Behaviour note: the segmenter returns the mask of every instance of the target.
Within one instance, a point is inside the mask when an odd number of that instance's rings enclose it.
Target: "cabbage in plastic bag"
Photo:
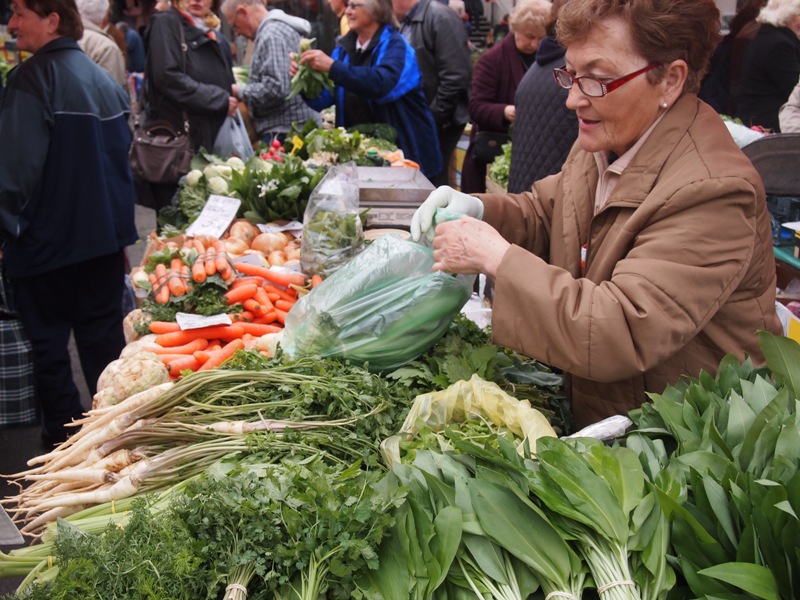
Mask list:
[[[359,364],[368,362],[370,370],[378,371],[393,369],[413,360],[428,349],[444,334],[452,320],[470,297],[475,276],[460,276],[432,271],[433,261],[432,249],[393,235],[384,235],[354,257],[297,302],[287,316],[282,344],[284,350],[290,357],[313,356],[343,356]]]

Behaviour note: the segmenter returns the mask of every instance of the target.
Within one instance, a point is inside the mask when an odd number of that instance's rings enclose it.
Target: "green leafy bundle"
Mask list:
[[[506,392],[518,399],[525,400],[546,415],[552,424],[558,431],[569,433],[572,428],[569,408],[560,391],[564,378],[542,364],[509,350],[490,343],[489,332],[482,329],[460,312],[454,319],[447,332],[432,348],[415,360],[385,375],[389,379],[403,385],[416,394],[444,389],[460,380],[469,380],[475,373],[485,380],[495,382]]]
[[[215,565],[218,580],[227,583],[226,598],[258,597],[268,590],[270,597],[316,600],[321,597],[345,599],[360,598],[355,582],[361,571],[378,568],[377,548],[393,521],[391,509],[399,497],[396,491],[377,486],[382,472],[361,470],[359,463],[350,466],[326,462],[321,455],[311,455],[259,468],[250,467],[215,476],[210,475],[190,484],[185,493],[175,504],[174,512],[178,520],[185,523],[202,547],[201,553],[206,563]],[[231,593],[237,584],[247,588],[246,595]]]
[[[140,498],[134,501],[128,513],[130,518],[124,527],[110,522],[100,534],[89,534],[72,527],[66,520],[60,520],[55,543],[55,556],[49,559],[59,565],[58,572],[47,581],[34,583],[18,597],[28,600],[73,600],[80,598],[87,600],[166,598],[173,600],[195,600],[206,597],[206,591],[211,582],[211,573],[199,554],[199,549],[193,537],[183,523],[164,515],[158,516],[151,514],[145,500]]]
[[[493,162],[489,165],[488,174],[491,180],[495,182],[503,188],[507,188],[510,172],[511,156],[512,142],[508,142],[502,145],[503,153],[495,158]]]
[[[287,100],[299,95],[310,100],[317,99],[324,91],[333,92],[334,88],[333,82],[328,74],[313,69],[306,64],[299,64],[298,69],[290,83],[290,91]],[[299,48],[299,55],[312,48],[316,40],[315,38],[301,38]]]
[[[658,500],[670,520],[672,540],[671,560],[683,577],[673,594],[699,598],[709,598],[786,600],[800,596],[800,556],[797,551],[800,528],[800,425],[798,418],[798,392],[800,388],[800,347],[795,341],[761,332],[760,340],[768,368],[754,368],[750,358],[740,363],[732,354],[722,359],[715,378],[704,372],[673,385],[631,414],[638,428],[625,439],[626,446],[635,450],[657,492]]]

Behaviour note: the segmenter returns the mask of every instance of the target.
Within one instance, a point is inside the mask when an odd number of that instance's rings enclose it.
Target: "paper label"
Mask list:
[[[257,226],[260,231],[264,233],[269,233],[287,231],[302,231],[304,225],[298,221],[294,220],[284,225],[280,225],[258,224]]]
[[[178,312],[176,315],[176,321],[182,330],[196,329],[216,325],[230,325],[232,322],[229,315],[224,313],[210,316],[204,316],[195,314]]]
[[[198,218],[186,229],[186,235],[190,236],[209,235],[220,239],[234,219],[241,203],[239,199],[211,194],[208,199]]]

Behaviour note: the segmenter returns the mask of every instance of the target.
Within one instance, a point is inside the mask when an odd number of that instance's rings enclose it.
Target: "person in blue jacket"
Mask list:
[[[316,48],[305,52],[299,57],[299,62],[317,71],[328,73],[335,85],[333,94],[326,91],[316,99],[305,98],[309,106],[319,111],[336,104],[336,125],[348,128],[369,123],[387,123],[397,130],[397,146],[402,149],[405,157],[419,164],[422,172],[430,179],[441,173],[445,167],[440,153],[435,123],[424,96],[421,75],[413,48],[398,31],[391,0],[351,0],[345,10],[351,30],[340,39],[331,57]],[[299,64],[293,61],[290,72],[293,77]]]
[[[71,332],[74,336],[88,390],[94,395],[99,375],[109,362],[118,358],[124,346],[122,303],[126,267],[125,248],[139,239],[134,220],[134,194],[128,156],[131,135],[128,126],[129,100],[125,91],[76,44],[84,29],[74,0],[13,0],[9,30],[16,36],[19,49],[33,54],[10,72],[0,106],[0,237],[5,269],[13,291],[19,313],[33,347],[36,394],[40,409],[43,439],[50,442],[62,441],[70,430],[64,426],[83,413],[79,392],[73,380],[68,347]]]

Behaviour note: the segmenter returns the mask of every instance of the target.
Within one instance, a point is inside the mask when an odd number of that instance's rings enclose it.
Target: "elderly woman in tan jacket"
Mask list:
[[[414,216],[411,228],[414,239],[432,239],[436,269],[457,273],[487,273],[495,282],[492,328],[493,340],[567,372],[576,425],[583,426],[615,414],[625,414],[684,375],[698,376],[700,369],[713,372],[727,352],[763,362],[756,331],[782,332],[775,311],[775,264],[763,186],[757,172],[734,143],[717,113],[695,96],[717,40],[719,13],[714,0],[566,0],[558,15],[557,38],[566,49],[564,68],[554,70],[556,84],[568,89],[567,106],[577,113],[579,136],[561,172],[534,183],[532,191],[523,194],[469,196],[443,186],[432,193]],[[467,216],[436,224],[438,209]]]

